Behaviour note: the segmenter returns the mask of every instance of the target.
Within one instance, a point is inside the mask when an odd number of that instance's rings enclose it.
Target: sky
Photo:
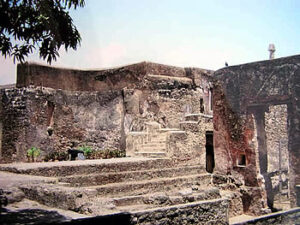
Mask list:
[[[70,12],[75,24],[81,35],[82,39],[81,46],[75,51],[61,49],[59,58],[51,65],[59,67],[66,67],[82,69],[100,69],[119,66],[144,61],[148,61],[177,66],[188,67],[196,67],[215,70],[224,67],[225,60],[231,65],[269,59],[268,45],[274,42],[276,49],[275,58],[300,54],[300,0],[178,0],[86,0],[85,8],[79,8]],[[16,66],[11,58],[0,57],[0,85],[15,83],[16,79]],[[31,62],[46,63],[39,59],[38,54],[34,54],[26,59]]]

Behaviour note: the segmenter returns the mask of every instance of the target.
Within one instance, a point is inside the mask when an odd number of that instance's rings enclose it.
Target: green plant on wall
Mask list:
[[[83,151],[86,158],[90,158],[91,155],[93,151],[92,147],[85,145],[82,146],[81,147],[80,145],[79,150]]]
[[[37,157],[41,154],[41,150],[39,148],[33,147],[27,150],[27,155],[29,162],[31,158],[31,160],[33,163]]]

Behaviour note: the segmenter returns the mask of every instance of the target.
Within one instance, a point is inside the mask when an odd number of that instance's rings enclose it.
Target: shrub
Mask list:
[[[81,147],[80,145],[79,150],[83,151],[86,158],[89,159],[90,159],[93,152],[93,151],[92,147],[85,145],[82,146]]]
[[[32,162],[34,162],[36,158],[37,157],[41,154],[41,150],[39,148],[33,147],[29,149],[28,148],[27,153],[28,161],[30,161],[30,158]]]

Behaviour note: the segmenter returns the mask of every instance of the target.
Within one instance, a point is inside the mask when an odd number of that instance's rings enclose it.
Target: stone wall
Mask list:
[[[206,131],[213,131],[212,122],[212,111],[210,107],[211,89],[210,78],[205,74],[197,78],[198,86],[190,77],[174,77],[159,75],[146,75],[141,85],[144,88],[136,89],[124,89],[125,112],[124,127],[127,138],[127,152],[132,156],[142,152],[147,153],[165,153],[165,156],[180,158],[183,160],[188,160],[193,159],[197,160],[205,165],[205,137]],[[155,134],[147,132],[147,124],[154,122],[158,123],[160,127]],[[158,140],[155,136],[165,136],[165,140]],[[165,142],[164,147],[158,142]],[[195,121],[186,121],[190,118]]]
[[[266,215],[256,218],[246,221],[242,222],[232,223],[232,225],[248,225],[252,224],[261,225],[270,225],[268,224],[281,225],[283,224],[288,225],[299,224],[300,222],[300,208],[296,208],[294,209],[293,209],[276,213],[274,213]]]
[[[271,180],[274,198],[278,199],[283,197],[280,193],[288,191],[288,167],[289,163],[288,154],[288,129],[287,125],[288,121],[287,114],[287,104],[282,105],[275,105],[269,106],[269,111],[265,113],[265,122],[266,140],[266,144],[268,156],[267,163],[268,161],[268,168],[267,170]]]
[[[123,99],[120,91],[113,91],[105,93],[95,92],[71,92],[46,88],[23,88],[19,89],[1,89],[2,104],[6,106],[1,109],[1,122],[3,127],[2,148],[2,154],[1,161],[5,162],[17,160],[26,161],[26,150],[32,147],[38,147],[43,151],[40,157],[42,158],[47,154],[54,151],[63,152],[70,148],[72,141],[82,144],[92,145],[94,149],[118,149],[125,150],[125,141],[122,137],[123,107]],[[51,129],[53,134],[48,134]]]
[[[185,204],[181,205],[143,211],[141,212],[132,213],[132,224],[195,224],[228,224],[228,201],[224,199],[214,200],[198,202]]]
[[[279,167],[283,170],[288,170],[288,131],[287,124],[288,120],[287,115],[287,105],[285,104],[283,105],[274,105],[269,107],[269,112],[265,112],[265,126],[267,143],[268,161],[268,171],[273,172],[278,171]],[[279,147],[281,152],[281,165],[279,165]]]
[[[195,83],[199,83],[198,79],[204,75],[211,74],[212,71],[196,68],[184,68],[148,62],[139,63],[115,68],[98,70],[81,70],[51,67],[32,63],[17,64],[17,87],[27,87],[31,85],[36,86],[50,87],[50,88],[75,91],[96,91],[119,90],[126,87],[131,88],[138,86],[146,74],[161,75],[175,77],[190,77]]]
[[[133,225],[137,224],[146,225],[151,224],[155,225],[162,224],[190,224],[205,225],[212,224],[228,225],[228,211],[227,213],[228,202],[224,199],[220,200],[203,201],[199,202],[191,203],[169,207],[165,207],[147,210],[136,212],[127,212],[111,214],[102,216],[98,216],[85,218],[75,219],[68,221],[57,222],[54,224],[59,224],[70,225],[74,224],[78,225],[89,224],[106,224],[117,225],[121,224],[126,225]]]
[[[273,110],[277,110],[273,105],[287,105],[287,116],[284,116],[284,110],[278,109],[283,114],[282,123],[287,118],[288,129],[287,130],[288,143],[289,159],[289,176],[290,194],[293,206],[295,203],[295,184],[300,183],[300,177],[298,172],[300,169],[299,155],[300,137],[300,103],[299,99],[300,93],[300,55],[289,57],[223,68],[213,73],[216,80],[213,93],[215,138],[214,140],[216,159],[216,169],[221,173],[230,173],[235,170],[242,174],[248,186],[257,186],[264,185],[267,192],[268,201],[268,205],[272,207],[272,190],[271,181],[268,175],[268,149],[268,137],[273,138],[271,134],[268,116],[271,116]],[[238,157],[243,154],[245,157],[245,165],[241,168],[236,162]],[[284,129],[278,130],[275,125],[272,129],[279,137],[281,132],[285,132]],[[261,173],[264,179],[262,184],[258,179],[257,172]],[[267,112],[271,109],[270,113]]]
[[[27,63],[18,65],[17,82],[17,88],[1,89],[1,102],[4,107],[0,108],[2,128],[1,162],[5,162],[17,160],[26,160],[26,150],[31,147],[39,147],[43,152],[41,158],[46,154],[53,151],[66,151],[74,140],[79,144],[86,144],[96,149],[117,149],[126,150],[126,138],[130,132],[145,131],[147,123],[156,122],[163,128],[174,128],[179,129],[181,122],[185,120],[185,115],[193,113],[212,115],[211,104],[211,71],[194,68],[183,68],[145,62],[117,68],[95,71],[85,71],[56,68]],[[195,140],[190,138],[189,142],[203,143],[203,139]],[[205,139],[205,129],[202,135]],[[208,123],[212,126],[211,119]]]

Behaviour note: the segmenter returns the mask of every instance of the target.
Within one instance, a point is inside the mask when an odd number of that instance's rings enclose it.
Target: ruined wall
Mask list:
[[[213,71],[195,68],[184,68],[148,62],[143,62],[135,64],[120,67],[108,69],[90,70],[81,70],[51,67],[32,63],[17,64],[17,80],[16,87],[27,87],[31,85],[36,86],[50,87],[50,88],[74,91],[96,91],[119,90],[125,87],[130,88],[137,86],[146,74],[161,75],[176,77],[188,77],[192,79],[196,79],[203,74],[209,74]]]
[[[122,95],[120,91],[114,91],[105,93],[93,92],[71,92],[46,88],[23,88],[19,89],[1,89],[2,104],[6,106],[1,109],[1,123],[3,124],[2,153],[1,161],[4,162],[17,160],[26,161],[26,150],[32,147],[39,147],[42,151],[41,158],[50,152],[54,151],[65,152],[70,146],[72,141],[76,141],[79,144],[86,144],[91,146],[95,149],[121,149],[125,150],[125,142],[122,138],[123,100]],[[52,130],[53,134],[49,135],[49,130]]]
[[[167,115],[158,115],[159,108],[167,114],[169,118],[168,126],[179,126],[178,121],[183,118],[182,114],[186,113],[197,112],[200,110],[200,97],[203,101],[203,113],[212,114],[210,102],[211,92],[210,77],[212,71],[196,68],[184,68],[171,66],[148,62],[134,64],[116,68],[95,71],[65,69],[26,63],[18,65],[17,72],[17,87],[26,87],[33,86],[50,87],[56,89],[75,91],[97,91],[106,92],[112,90],[124,90],[125,103],[127,107],[126,111],[130,114],[150,114],[141,116],[150,118],[156,116],[163,118]],[[180,114],[173,116],[171,112],[180,112]]]
[[[126,144],[126,137],[129,132],[145,130],[145,123],[150,122],[158,122],[162,128],[180,128],[180,123],[185,120],[185,114],[196,113],[212,114],[210,101],[211,95],[211,84],[210,79],[211,71],[194,68],[182,68],[153,63],[144,62],[117,68],[95,71],[86,71],[62,69],[26,63],[18,65],[17,80],[17,88],[7,89],[1,89],[2,104],[6,106],[0,112],[3,116],[0,121],[3,125],[2,152],[2,161],[25,160],[26,150],[32,146],[41,148],[45,154],[54,151],[67,151],[72,141],[89,145],[96,149],[118,149],[125,150]]]
[[[15,90],[7,89],[5,92],[5,89],[0,89],[0,122],[2,125],[2,138],[0,150],[1,162],[17,160],[17,154],[20,149],[20,144],[18,140],[22,143],[24,140],[25,130],[29,125],[27,118],[27,115],[25,103],[24,104],[25,99],[23,96],[23,90]]]
[[[145,74],[145,63],[136,64],[115,69],[101,70],[79,70],[58,68],[34,64],[24,63],[26,64],[18,64],[17,71],[17,87],[27,87],[31,85],[36,86],[50,87],[50,88],[74,91],[98,91],[119,90],[127,86],[131,86],[140,81]]]
[[[215,72],[214,76],[218,80],[215,85],[213,94],[215,139],[214,139],[216,158],[216,167],[218,171],[224,173],[236,170],[243,174],[246,180],[254,180],[247,185],[255,186],[259,183],[256,178],[257,171],[263,175],[265,182],[267,193],[270,185],[270,180],[268,176],[268,140],[273,138],[270,130],[269,119],[266,123],[265,113],[269,112],[273,105],[287,105],[288,137],[290,193],[292,197],[292,205],[295,205],[295,195],[294,188],[295,184],[300,182],[300,176],[298,172],[300,169],[299,155],[300,133],[300,97],[300,55],[284,58],[247,64],[224,68]],[[246,164],[242,169],[235,165],[234,158],[237,158],[241,152],[245,152],[246,160]],[[271,130],[276,131],[276,125]],[[268,202],[271,201],[268,194]]]
[[[124,127],[127,138],[127,151],[132,157],[136,153],[153,154],[163,154],[166,156],[178,158],[184,161],[194,159],[199,163],[201,162],[205,167],[205,135],[206,131],[213,131],[212,124],[212,111],[210,107],[210,98],[211,88],[210,77],[204,72],[196,74],[197,69],[190,69],[194,72],[187,72],[188,77],[174,77],[162,75],[146,75],[142,83],[135,89],[124,89],[125,112]],[[156,122],[161,127],[152,133],[148,131],[147,123]],[[186,120],[192,119],[191,122]]]

